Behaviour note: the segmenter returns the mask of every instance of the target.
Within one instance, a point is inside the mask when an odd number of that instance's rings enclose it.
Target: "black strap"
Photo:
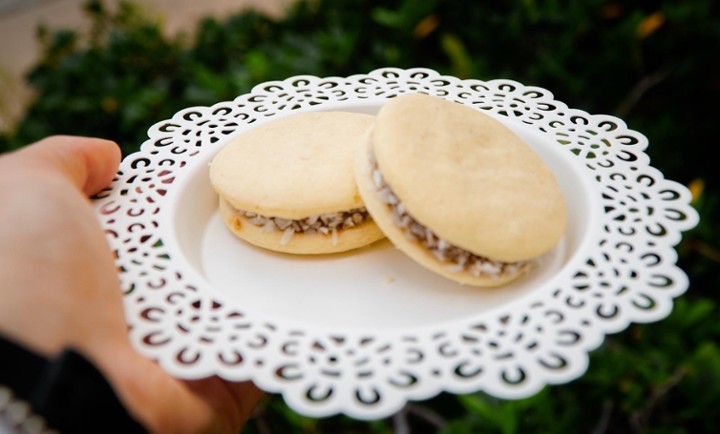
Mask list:
[[[28,403],[36,414],[43,416],[49,426],[65,434],[103,433],[114,434],[145,434],[146,430],[131,417],[114,392],[111,386],[95,366],[79,353],[71,349],[64,350],[57,358],[49,360],[23,347],[0,336],[0,384],[10,387],[16,397]]]

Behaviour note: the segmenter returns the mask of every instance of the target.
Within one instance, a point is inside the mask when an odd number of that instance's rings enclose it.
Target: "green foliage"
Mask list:
[[[634,2],[598,0],[481,2],[470,0],[297,0],[282,19],[274,20],[248,11],[221,20],[203,19],[193,34],[170,38],[133,3],[122,3],[118,11],[108,10],[100,0],[89,1],[85,9],[92,25],[89,32],[43,29],[38,33],[44,48],[42,58],[27,78],[38,96],[14,130],[0,133],[0,151],[17,148],[52,133],[104,136],[120,142],[126,155],[142,144],[148,127],[187,106],[215,104],[249,91],[257,83],[301,74],[341,76],[367,72],[381,66],[429,67],[443,73],[486,80],[503,77],[552,90],[557,98],[575,108],[618,116],[649,138],[648,155],[666,177],[692,186],[701,221],[678,245],[679,265],[688,272],[691,282],[689,293],[679,299],[670,318],[655,324],[634,326],[610,338],[592,355],[588,374],[568,384],[548,387],[533,397],[517,401],[498,400],[481,393],[457,397],[444,394],[425,402],[411,404],[394,418],[368,423],[339,416],[318,420],[298,416],[277,397],[269,398],[246,429],[247,433],[283,432],[390,433],[404,423],[415,433],[439,432],[443,434],[482,433],[715,433],[720,421],[715,409],[720,405],[720,295],[720,235],[720,178],[716,160],[709,156],[716,139],[717,106],[720,95],[720,5],[716,0]]]

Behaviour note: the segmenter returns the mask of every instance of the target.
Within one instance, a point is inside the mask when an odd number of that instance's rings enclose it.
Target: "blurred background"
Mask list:
[[[385,66],[429,68],[462,78],[507,78],[548,89],[562,102],[590,113],[615,115],[649,138],[648,156],[666,177],[688,186],[702,221],[678,244],[679,264],[690,276],[689,291],[677,300],[671,316],[655,324],[635,325],[607,338],[603,346],[592,353],[588,373],[569,384],[547,387],[533,397],[517,401],[500,400],[481,393],[460,396],[442,395],[427,401],[411,403],[397,414],[382,421],[362,422],[339,416],[322,419],[304,418],[289,410],[278,396],[272,396],[260,406],[243,433],[594,433],[716,433],[720,424],[720,296],[720,186],[716,153],[720,94],[720,3],[715,0],[597,0],[480,2],[473,0],[314,0],[174,1],[0,0],[0,152],[16,149],[52,133],[104,136],[120,143],[126,155],[139,148],[150,126],[191,105],[211,105],[249,91],[255,84],[299,74],[346,76]]]
[[[24,108],[33,94],[26,81],[25,75],[42,57],[42,46],[38,42],[37,33],[40,26],[55,29],[65,29],[87,32],[92,24],[86,12],[87,0],[0,0],[0,96],[0,128],[9,128],[21,117]],[[184,33],[192,35],[200,19],[211,17],[219,19],[240,11],[252,10],[269,17],[280,17],[290,0],[139,0],[136,4],[142,8],[143,15],[157,23],[164,37],[172,38]],[[117,11],[120,7],[120,0],[109,0],[104,3],[110,10]]]

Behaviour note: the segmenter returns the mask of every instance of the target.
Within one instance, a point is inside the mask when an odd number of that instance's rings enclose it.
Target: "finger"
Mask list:
[[[48,170],[52,170],[69,180],[86,194],[91,195],[100,191],[111,182],[119,166],[121,155],[118,145],[113,141],[97,138],[70,136],[51,136],[18,151],[18,156],[24,158],[29,164],[38,165]]]
[[[241,416],[244,424],[249,419],[261,400],[265,398],[267,394],[256,386],[251,381],[236,383],[238,382],[225,382],[225,385],[233,397]]]
[[[217,376],[196,380],[188,380],[182,381],[193,393],[204,401],[211,403],[213,407],[225,421],[227,426],[238,429],[246,423],[261,400],[266,394],[251,382],[234,382],[226,381]]]

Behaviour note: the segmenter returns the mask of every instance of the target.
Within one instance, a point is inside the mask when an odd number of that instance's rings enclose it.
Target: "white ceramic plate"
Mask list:
[[[96,203],[98,215],[116,254],[134,346],[180,378],[219,375],[230,380],[252,379],[261,388],[282,394],[291,407],[303,414],[321,417],[341,412],[357,418],[381,418],[396,412],[408,400],[429,398],[443,391],[462,393],[482,390],[503,398],[528,397],[546,385],[570,381],[586,371],[588,352],[599,345],[605,335],[622,329],[632,322],[658,321],[671,311],[673,298],[686,291],[687,277],[676,265],[675,244],[699,219],[689,203],[689,191],[652,168],[644,151],[648,141],[617,118],[576,111],[555,100],[549,91],[507,80],[461,80],[429,70],[383,68],[363,75],[336,77],[299,76],[260,85],[247,95],[209,107],[191,107],[152,127],[140,151],[125,158],[115,181]],[[422,92],[440,96],[490,113],[520,135],[555,172],[569,206],[568,229],[559,246],[542,258],[539,269],[513,284],[492,290],[461,286],[426,271],[384,241],[354,252],[316,257],[300,257],[273,253],[250,246],[230,234],[217,214],[217,198],[208,180],[208,162],[229,139],[264,123],[304,110],[338,110],[374,113],[390,98],[407,92]]]

